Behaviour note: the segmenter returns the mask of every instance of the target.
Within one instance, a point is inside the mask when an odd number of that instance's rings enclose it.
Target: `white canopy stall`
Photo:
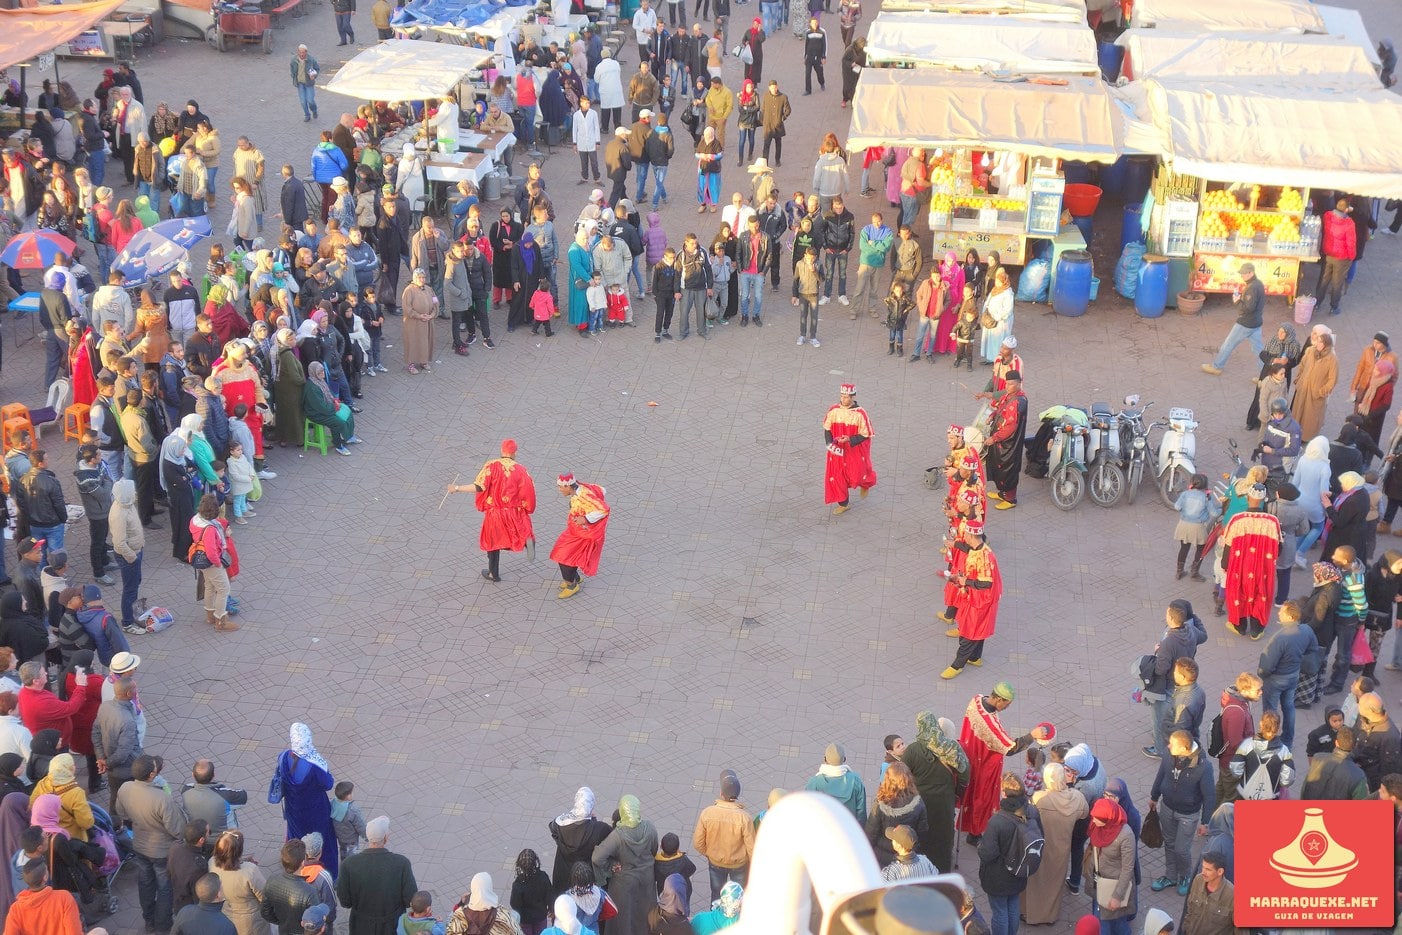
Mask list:
[[[1324,19],[1315,5],[1305,0],[1234,0],[1230,4],[1217,0],[1135,0],[1130,23],[1132,28],[1171,28],[1187,32],[1282,31],[1327,33]]]
[[[878,15],[868,31],[866,52],[869,66],[896,62],[939,66],[956,69],[988,70],[1018,74],[1098,74],[1097,50],[1094,34],[1082,24],[1037,21],[1005,17],[995,19],[979,16],[917,12],[884,12]]]
[[[444,43],[397,39],[384,41],[365,49],[344,64],[324,86],[327,91],[365,100],[401,101],[440,98],[454,89],[461,80],[471,72],[487,66],[492,60],[491,51]]]
[[[882,11],[909,11],[957,14],[973,14],[1004,17],[1045,22],[1064,22],[1085,25],[1087,8],[1086,0],[883,0],[881,7]]]
[[[1315,9],[1319,12],[1325,23],[1326,31],[1331,35],[1340,37],[1354,44],[1362,46],[1366,51],[1372,64],[1380,68],[1381,64],[1375,45],[1371,39],[1360,13],[1354,9],[1316,4]]]
[[[1127,50],[1124,73],[1138,79],[1153,77],[1167,79],[1210,79],[1267,78],[1278,75],[1304,77],[1324,88],[1370,90],[1380,87],[1377,71],[1368,55],[1371,49],[1332,35],[1285,33],[1194,33],[1165,28],[1145,29],[1127,29],[1116,42]]]

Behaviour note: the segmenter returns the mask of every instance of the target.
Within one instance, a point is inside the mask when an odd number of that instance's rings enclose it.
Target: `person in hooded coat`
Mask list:
[[[188,553],[193,540],[189,527],[190,522],[195,514],[195,501],[192,466],[190,461],[188,443],[178,430],[169,435],[162,444],[160,462],[160,476],[162,489],[166,492],[171,525],[172,555],[179,562],[188,563]]]
[[[511,270],[512,289],[508,321],[508,331],[525,325],[530,315],[529,301],[545,273],[545,267],[540,248],[531,232],[527,231],[521,237],[516,249],[510,250],[507,257]]]
[[[1083,859],[1083,874],[1091,884],[1094,901],[1097,877],[1115,879],[1112,895],[1107,897],[1107,904],[1097,906],[1097,913],[1102,925],[1102,931],[1108,935],[1130,935],[1129,921],[1137,912],[1137,888],[1134,884],[1134,868],[1137,852],[1136,840],[1128,825],[1127,814],[1119,804],[1102,797],[1093,806],[1090,813],[1091,823],[1088,847]]]
[[[469,892],[457,904],[448,923],[445,935],[522,935],[522,929],[516,913],[509,908],[502,908],[495,892],[490,874],[482,872],[472,876]]]
[[[276,351],[272,373],[274,390],[273,395],[276,417],[276,428],[279,446],[302,446],[304,439],[305,419],[302,398],[306,377],[296,350],[296,335],[291,329],[283,328],[278,330],[275,337]]]
[[[669,874],[664,882],[662,892],[658,898],[657,905],[649,912],[648,929],[650,935],[693,935],[694,931],[689,918],[689,907],[685,898],[686,882],[680,874]]]
[[[1200,854],[1214,852],[1223,857],[1226,880],[1234,882],[1234,802],[1228,802],[1218,806],[1210,819]],[[1196,867],[1200,873],[1202,866],[1201,857]]]
[[[1136,842],[1136,853],[1134,871],[1134,880],[1137,887],[1141,881],[1141,872],[1137,849],[1142,827],[1142,818],[1128,791],[1126,782],[1121,778],[1115,778],[1108,781],[1103,794],[1105,798],[1110,798],[1122,807],[1126,813],[1128,826],[1133,834]]]
[[[903,751],[899,760],[909,768],[926,811],[926,828],[919,835],[919,851],[929,858],[942,872],[952,868],[955,840],[954,820],[956,804],[969,780],[969,763],[966,753],[954,737],[954,727],[951,721],[942,723],[930,711],[919,713],[916,720],[916,737]]]
[[[610,825],[594,817],[595,797],[593,790],[586,786],[577,790],[571,810],[560,815],[549,823],[549,831],[556,845],[556,852],[551,876],[552,888],[556,896],[570,889],[572,867],[577,860],[591,864],[595,848],[612,832]]]
[[[18,753],[8,752],[0,755],[0,798],[12,792],[20,792],[28,795],[32,792],[32,788],[25,778],[20,775],[25,765],[24,759]]]
[[[1069,788],[1065,768],[1061,763],[1048,763],[1042,770],[1043,788],[1032,795],[1032,802],[1037,808],[1041,820],[1045,845],[1039,870],[1029,878],[1022,905],[1023,916],[1028,925],[1053,924],[1059,922],[1065,889],[1064,881],[1070,862],[1071,842],[1076,822],[1090,817],[1090,806],[1081,791]]]
[[[571,108],[567,102],[560,70],[552,67],[548,72],[538,97],[538,104],[543,122],[548,126],[556,127],[562,132],[566,121],[570,118]]]
[[[327,793],[334,787],[334,780],[326,762],[314,745],[310,728],[301,722],[290,725],[289,746],[279,757],[276,774],[280,783],[287,839],[299,838],[313,831],[321,833],[324,841],[337,840]],[[323,853],[323,866],[335,879],[339,868],[339,848],[327,848]]]
[[[899,761],[890,765],[884,773],[879,787],[873,799],[865,828],[868,839],[882,868],[895,861],[897,856],[890,838],[886,834],[888,829],[903,825],[910,828],[919,839],[928,839],[930,835],[926,807],[917,790],[911,770]]]
[[[20,837],[31,825],[29,800],[26,793],[12,792],[0,797],[0,853],[6,855],[6,861],[21,850]],[[0,873],[0,925],[4,924],[8,911],[16,897],[14,874],[10,872]]]
[[[47,775],[51,760],[58,754],[62,741],[62,733],[57,729],[47,728],[34,733],[26,772],[26,776],[32,785]]]
[[[75,780],[75,763],[71,754],[62,753],[53,757],[46,776],[34,785],[30,793],[31,808],[40,796],[51,794],[60,800],[60,808],[58,822],[69,837],[79,841],[89,841],[89,833],[95,821],[87,796]],[[0,756],[0,774],[6,777],[4,756]]]
[[[619,803],[619,821],[614,829],[594,851],[592,862],[597,880],[617,907],[617,914],[608,924],[609,935],[649,935],[648,915],[657,902],[653,871],[653,866],[659,842],[657,833],[652,823],[642,818],[640,803],[636,797],[630,794],[622,797]]]
[[[729,881],[722,889],[720,898],[714,902],[710,910],[697,914],[692,920],[692,928],[695,935],[709,935],[734,925],[738,922],[743,900],[744,893],[742,885],[735,881]]]

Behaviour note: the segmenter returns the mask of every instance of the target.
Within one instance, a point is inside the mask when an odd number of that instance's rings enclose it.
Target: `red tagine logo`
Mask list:
[[[1242,801],[1236,803],[1234,922],[1237,927],[1391,927],[1393,923],[1393,833],[1397,818],[1391,803],[1382,801]]]

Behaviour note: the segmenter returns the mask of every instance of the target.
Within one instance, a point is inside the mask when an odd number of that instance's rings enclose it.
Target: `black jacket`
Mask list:
[[[1368,785],[1365,773],[1346,751],[1334,750],[1313,756],[1310,760],[1308,771],[1300,797],[1306,800],[1342,800],[1368,798]]]
[[[236,935],[236,928],[230,919],[222,913],[223,902],[207,905],[200,904],[187,906],[176,913],[170,935]]]
[[[1037,808],[1021,797],[1011,799],[1003,799],[998,810],[991,818],[978,847],[979,861],[979,880],[985,892],[992,895],[1007,896],[1019,894],[1026,888],[1027,878],[1017,876],[1007,869],[1017,850],[1019,839],[1025,835],[1030,840],[1043,837]]]
[[[21,488],[23,492],[23,509],[30,525],[46,527],[61,525],[67,521],[66,504],[61,486],[55,474],[46,468],[33,467],[21,480]]]
[[[196,881],[210,869],[206,856],[197,848],[193,848],[181,839],[172,845],[168,851],[167,864],[173,900],[173,911],[179,912],[183,907],[194,905],[198,903],[194,888]]]
[[[669,132],[654,132],[648,136],[645,144],[643,161],[654,166],[665,166],[669,164],[675,149],[673,133]]]
[[[1360,717],[1356,731],[1354,759],[1363,770],[1368,780],[1370,790],[1377,790],[1383,777],[1392,773],[1402,772],[1402,739],[1397,728],[1388,717],[1381,722],[1370,725]]]
[[[827,58],[827,35],[823,29],[819,28],[808,31],[804,41],[804,62],[815,62]]]
[[[317,890],[300,877],[292,875],[280,868],[278,872],[271,874],[267,880],[261,902],[260,912],[263,919],[276,925],[281,935],[302,935],[301,919],[305,910],[320,902]]]
[[[309,215],[304,184],[299,178],[294,176],[284,180],[280,193],[280,204],[284,222],[296,230],[301,230]]]
[[[762,274],[767,270],[770,264],[773,252],[773,240],[761,230],[758,249],[752,248],[752,240],[748,231],[743,231],[736,237],[737,251],[737,272],[748,270],[753,254],[757,254],[756,270]]]
[[[854,240],[854,217],[852,212],[844,208],[840,214],[830,210],[822,216],[822,244],[825,249],[836,251],[848,251],[852,248]]]
[[[1201,813],[1200,823],[1206,826],[1215,808],[1215,783],[1213,771],[1204,752],[1195,744],[1187,756],[1170,756],[1162,759],[1151,790],[1151,803],[1158,803],[1161,798],[1165,806],[1180,814]]]
[[[708,290],[713,288],[714,282],[712,271],[706,253],[698,248],[695,255],[689,257],[685,250],[679,251],[676,258],[676,264],[681,282],[681,288],[691,290]]]
[[[678,282],[678,272],[675,265],[670,265],[665,262],[658,262],[653,268],[651,284],[653,294],[660,300],[670,300],[680,289]]]

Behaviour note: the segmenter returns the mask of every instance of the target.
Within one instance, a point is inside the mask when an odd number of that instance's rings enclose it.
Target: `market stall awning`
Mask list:
[[[1153,120],[1168,136],[1166,160],[1174,171],[1216,181],[1330,189],[1383,198],[1402,198],[1402,99],[1384,89],[1352,92],[1311,89],[1263,81],[1209,82],[1150,79],[1144,81]]]
[[[1315,4],[1315,8],[1324,20],[1326,31],[1329,35],[1341,37],[1364,48],[1372,64],[1377,67],[1381,67],[1381,60],[1360,14],[1357,10],[1340,7]]]
[[[326,90],[364,100],[398,101],[437,98],[452,90],[467,73],[484,66],[492,60],[492,51],[445,43],[411,40],[387,40],[364,50],[343,65],[325,86]]]
[[[84,32],[116,10],[125,0],[101,0],[97,2],[31,7],[17,9],[0,9],[0,69],[26,61],[65,43]]]
[[[1229,4],[1218,0],[1135,0],[1130,25],[1137,28],[1155,27],[1194,31],[1225,32],[1240,31],[1256,32],[1265,31],[1326,32],[1325,23],[1317,8],[1306,0],[1233,0]]]
[[[1009,18],[991,19],[965,15],[912,12],[883,12],[873,21],[867,36],[867,63],[903,62],[963,69],[1004,71],[1019,74],[1059,73],[1098,74],[1097,48],[1093,32],[1081,24],[1046,22]]]
[[[1029,80],[1007,81],[938,69],[893,69],[865,68],[855,94],[848,145],[854,151],[873,146],[889,145],[937,147],[978,146],[1026,154],[1111,163],[1119,156],[1120,119],[1101,79],[1078,76],[1044,80],[1058,83],[1038,83]]]
[[[1086,25],[1086,0],[883,0],[881,9],[885,11],[914,11],[1001,16],[1047,22],[1065,22]]]
[[[1311,35],[1291,33],[1200,33],[1157,28],[1126,30],[1116,41],[1126,49],[1129,68],[1136,79],[1152,77],[1171,79],[1223,79],[1254,78],[1271,80],[1278,76],[1305,80],[1309,85],[1339,89],[1371,90],[1380,86],[1377,72],[1369,59],[1366,48],[1334,35]]]

